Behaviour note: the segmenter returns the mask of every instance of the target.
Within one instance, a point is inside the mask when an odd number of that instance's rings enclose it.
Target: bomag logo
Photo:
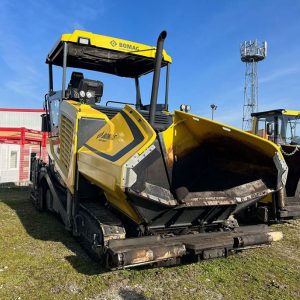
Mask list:
[[[116,138],[117,136],[117,134],[115,134],[104,132],[102,132],[98,134],[96,138],[100,141],[100,140],[105,141],[112,140]]]
[[[117,42],[113,40],[109,43],[114,47],[117,45]]]
[[[139,47],[138,47],[134,45],[122,42],[117,43],[115,40],[113,40],[109,43],[114,47],[118,46],[120,48],[127,49],[133,51],[139,51]]]

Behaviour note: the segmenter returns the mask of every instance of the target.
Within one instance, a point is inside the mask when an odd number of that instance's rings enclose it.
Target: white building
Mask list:
[[[14,109],[0,108],[0,184],[6,184],[11,183],[19,185],[26,185],[29,181],[31,157],[32,153],[36,153],[46,159],[46,133],[41,133],[41,115],[44,111],[40,109]]]

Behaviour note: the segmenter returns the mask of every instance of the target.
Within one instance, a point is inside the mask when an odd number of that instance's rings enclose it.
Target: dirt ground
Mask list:
[[[286,224],[273,226],[274,230],[281,230],[284,234],[284,239],[270,246],[250,250],[225,259],[220,259],[198,263],[165,268],[141,268],[122,270],[110,272],[103,270],[89,258],[64,227],[57,216],[46,213],[39,213],[33,207],[29,199],[29,192],[25,189],[13,189],[7,190],[1,189],[0,194],[0,299],[120,299],[242,299],[300,299],[300,221],[292,221]]]

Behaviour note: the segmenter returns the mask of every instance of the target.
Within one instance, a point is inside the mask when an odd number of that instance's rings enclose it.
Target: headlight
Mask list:
[[[180,110],[184,112],[189,112],[191,110],[191,106],[189,105],[181,104],[180,106]]]
[[[79,94],[81,98],[84,98],[86,94],[85,93],[82,89]]]
[[[86,45],[89,45],[90,44],[90,40],[87,38],[79,37],[78,42],[78,43]]]
[[[186,105],[185,104],[181,104],[180,106],[180,110],[183,111],[187,110],[186,109]]]
[[[92,96],[92,94],[89,90],[86,94],[87,99],[88,98],[91,98]]]

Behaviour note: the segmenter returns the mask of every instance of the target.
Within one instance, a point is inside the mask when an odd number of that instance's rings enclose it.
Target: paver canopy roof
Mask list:
[[[95,34],[83,31],[76,30],[70,34],[63,34],[58,41],[47,57],[46,63],[51,63],[54,65],[63,66],[63,56],[64,42],[66,42],[68,51],[67,62],[68,67],[78,68],[102,72],[124,77],[137,77],[153,71],[156,51],[156,47],[146,45],[116,38]],[[163,49],[163,56],[162,67],[172,62],[171,58]]]

